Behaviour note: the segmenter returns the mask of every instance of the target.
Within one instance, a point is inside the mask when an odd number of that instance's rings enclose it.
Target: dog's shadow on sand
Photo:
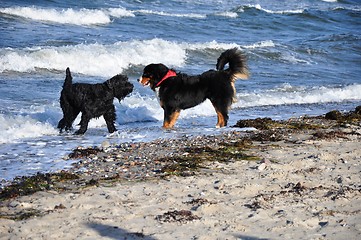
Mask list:
[[[108,225],[95,222],[89,222],[91,223],[86,223],[86,226],[98,232],[101,237],[105,237],[113,239],[122,240],[122,239],[131,240],[156,240],[156,238],[149,236],[144,235],[143,233],[137,232],[130,232],[124,229],[120,228],[116,226]],[[269,240],[269,238],[261,238],[243,235],[238,235],[237,233],[234,237],[241,240]]]
[[[119,240],[119,239],[136,240],[155,240],[155,238],[148,236],[144,235],[143,233],[137,232],[130,232],[124,229],[120,228],[116,226],[108,225],[95,222],[89,222],[91,223],[86,223],[86,226],[98,232],[100,236]]]

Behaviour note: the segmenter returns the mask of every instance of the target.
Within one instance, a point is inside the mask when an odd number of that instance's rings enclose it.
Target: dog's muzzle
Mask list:
[[[138,79],[138,83],[139,82],[144,86],[148,86],[150,82],[151,79],[146,77],[142,77],[144,76],[140,77],[140,79]]]

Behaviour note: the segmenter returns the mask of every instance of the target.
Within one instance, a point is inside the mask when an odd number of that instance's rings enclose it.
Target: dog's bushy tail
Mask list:
[[[237,48],[233,48],[228,50],[227,50],[221,54],[217,61],[217,63],[216,67],[218,71],[223,70],[225,66],[228,62],[229,66],[229,68],[225,71],[229,71],[232,75],[232,81],[233,81],[239,78],[240,79],[248,79],[249,75],[249,73],[246,61],[246,56]]]
[[[72,78],[71,73],[69,67],[66,70],[66,77],[63,85],[63,89],[70,89],[72,85]]]

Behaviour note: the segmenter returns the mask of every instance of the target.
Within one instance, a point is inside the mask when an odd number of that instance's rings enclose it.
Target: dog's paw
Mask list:
[[[83,135],[85,132],[86,131],[78,130],[73,134],[76,135]]]

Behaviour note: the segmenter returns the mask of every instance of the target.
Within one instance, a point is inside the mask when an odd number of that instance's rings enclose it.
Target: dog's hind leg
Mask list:
[[[167,129],[172,128],[175,124],[180,114],[180,110],[172,110],[165,108],[164,109],[164,117],[163,128]]]
[[[107,112],[103,115],[104,118],[106,122],[109,134],[110,133],[112,133],[116,131],[117,130],[114,125],[114,123],[116,119],[115,109],[113,105],[112,108]]]
[[[61,120],[59,122],[57,128],[60,128],[60,134],[65,127],[65,131],[70,131],[72,129],[72,125],[75,119],[79,113],[79,112],[72,108],[71,110],[68,110]]]
[[[216,128],[220,128],[226,126],[227,126],[228,120],[228,110],[229,106],[226,104],[222,104],[214,102],[212,102],[213,105],[217,114],[217,121]]]
[[[75,108],[71,108],[67,113],[65,117],[64,116],[65,131],[70,131],[72,130],[72,126],[74,121],[80,112],[81,111],[76,110]]]
[[[87,116],[88,115],[83,112],[82,115],[81,120],[79,124],[80,124],[80,126],[79,130],[76,131],[75,134],[78,135],[84,134],[87,130],[88,126],[88,124],[91,118]]]

